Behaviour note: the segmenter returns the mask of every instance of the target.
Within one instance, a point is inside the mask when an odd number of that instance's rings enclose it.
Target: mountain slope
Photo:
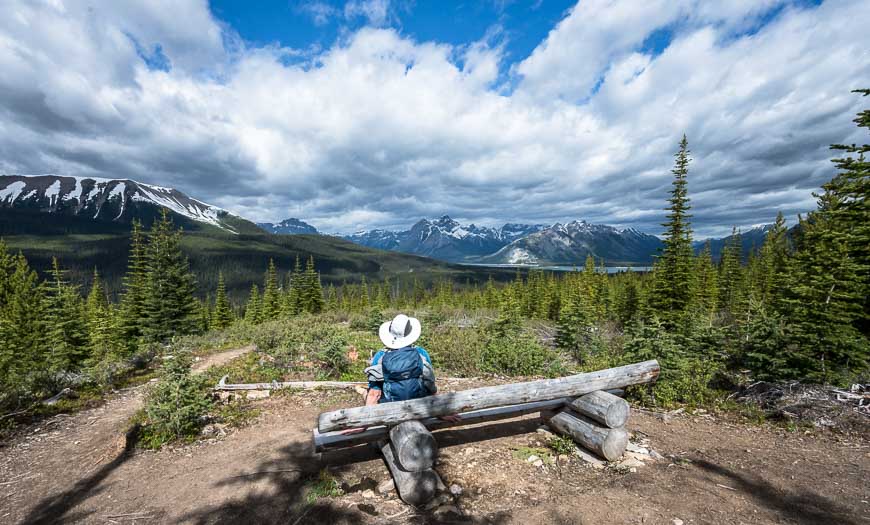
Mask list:
[[[319,234],[320,232],[313,226],[301,220],[294,218],[288,218],[276,224],[272,223],[257,223],[257,226],[267,232],[274,234],[285,234],[289,235],[294,234]]]
[[[587,256],[591,255],[597,259],[602,259],[608,264],[632,263],[639,264],[649,264],[662,246],[661,240],[652,235],[645,234],[633,229],[618,229],[611,226],[590,224],[584,221],[573,221],[564,225],[558,223],[550,227],[516,240],[491,255],[481,258],[479,262],[497,264],[555,264],[576,265],[583,264]]]
[[[253,223],[219,208],[190,197],[175,189],[145,184],[127,179],[108,179],[51,175],[28,176],[16,175],[0,175],[0,208],[35,211],[65,216],[85,217],[96,221],[128,224],[137,219],[148,225],[165,209],[169,211],[177,224],[196,229],[213,228],[234,234],[260,231]]]

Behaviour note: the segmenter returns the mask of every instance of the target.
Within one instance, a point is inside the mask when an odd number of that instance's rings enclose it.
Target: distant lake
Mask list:
[[[514,264],[493,264],[471,263],[459,263],[470,266],[501,268],[512,268],[546,270],[555,271],[583,271],[584,265],[571,266],[557,265],[547,265],[543,266]],[[652,270],[652,266],[605,266],[604,271],[609,274],[631,271],[636,272],[648,272]],[[596,271],[600,271],[600,267],[596,267]]]

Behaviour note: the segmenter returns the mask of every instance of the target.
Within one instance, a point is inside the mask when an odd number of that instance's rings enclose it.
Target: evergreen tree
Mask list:
[[[752,290],[763,305],[775,305],[781,296],[787,277],[786,273],[789,253],[787,230],[784,217],[780,211],[777,216],[775,223],[767,233],[753,272]]]
[[[214,310],[211,315],[210,328],[223,329],[229,326],[234,321],[234,314],[227,297],[225,283],[223,273],[219,272],[218,284]]]
[[[688,212],[690,208],[687,187],[688,166],[691,161],[685,134],[681,140],[679,150],[675,157],[675,165],[672,171],[674,179],[670,193],[667,222],[662,224],[666,230],[664,236],[664,248],[661,256],[655,264],[655,285],[654,304],[667,326],[675,326],[692,300],[693,286],[693,265],[692,232],[689,220],[691,216]]]
[[[827,218],[838,233],[845,245],[850,257],[854,262],[857,275],[856,293],[863,296],[863,314],[856,320],[855,324],[865,337],[870,337],[870,248],[870,204],[867,199],[870,192],[870,161],[866,158],[870,151],[870,144],[850,145],[836,144],[831,146],[833,150],[844,152],[845,156],[833,160],[838,170],[837,175],[822,188],[827,192],[837,197],[831,201],[831,206],[825,211]],[[870,131],[870,109],[863,109],[853,121],[858,127]],[[870,89],[861,89],[852,91],[865,97],[870,96]]]
[[[256,284],[252,284],[251,291],[245,309],[245,321],[250,324],[259,324],[262,320],[261,301],[258,287]]]
[[[146,244],[141,229],[141,224],[135,219],[132,224],[132,228],[127,270],[126,274],[123,279],[123,292],[119,312],[118,326],[120,333],[120,340],[124,342],[128,352],[136,348],[137,342],[143,334],[143,328],[145,320],[145,305],[147,289]]]
[[[8,256],[5,243],[0,243],[0,275],[2,275],[3,304],[0,310],[0,405],[19,407],[23,395],[33,386],[30,379],[36,374],[45,369],[46,357],[46,326],[44,316],[44,306],[45,298],[36,273],[31,269],[24,255]]]
[[[579,290],[575,290],[568,297],[562,309],[557,323],[556,346],[571,353],[579,363],[585,363],[591,338],[592,322],[588,308],[584,305],[583,296]]]
[[[303,299],[304,291],[304,286],[301,262],[299,255],[297,254],[293,270],[289,275],[288,281],[287,292],[284,296],[284,303],[283,310],[286,315],[292,316],[299,315],[304,309]]]
[[[696,296],[695,303],[700,314],[712,322],[712,316],[718,308],[719,294],[719,280],[717,270],[712,260],[710,241],[704,244],[704,248],[697,258],[696,267],[696,286],[695,290]]]
[[[726,244],[723,248],[719,273],[719,308],[730,313],[733,318],[739,321],[745,312],[745,289],[744,274],[741,267],[742,253],[742,243],[739,231],[735,227]]]
[[[52,262],[51,279],[47,284],[46,313],[48,343],[47,365],[50,371],[72,371],[88,356],[88,339],[86,329],[86,319],[84,313],[84,304],[77,288],[65,280],[65,271],[60,269],[57,259],[53,257]]]
[[[152,228],[146,252],[146,294],[144,304],[144,331],[147,338],[152,341],[165,341],[176,335],[183,335],[195,332],[200,326],[197,318],[198,306],[194,296],[195,288],[195,280],[190,271],[188,259],[182,252],[180,246],[182,231],[175,229],[165,208],[159,220],[156,220]]]
[[[114,328],[114,321],[115,313],[110,309],[105,288],[98,272],[95,267],[91,287],[87,299],[85,308],[87,321],[88,345],[89,343],[91,362],[97,363],[115,352]]]
[[[319,274],[316,271],[313,256],[309,256],[303,276],[303,281],[302,302],[305,306],[305,310],[312,313],[318,313],[322,311],[325,303],[323,296],[323,292]]]
[[[265,276],[262,300],[262,314],[263,320],[273,320],[279,317],[281,310],[281,300],[278,283],[277,271],[273,259],[270,259],[268,268]]]

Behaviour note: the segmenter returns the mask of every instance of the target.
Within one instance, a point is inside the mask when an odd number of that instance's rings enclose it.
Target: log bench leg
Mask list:
[[[624,454],[628,441],[628,434],[623,428],[612,428],[600,427],[598,423],[584,416],[573,413],[568,410],[564,410],[549,419],[548,425],[559,433],[570,437],[579,444],[609,461],[615,460]]]
[[[379,441],[379,447],[392,476],[399,496],[403,501],[411,505],[418,506],[429,502],[435,497],[438,487],[443,485],[437,473],[431,467],[417,472],[410,472],[402,469],[397,462],[391,443],[387,440]]]

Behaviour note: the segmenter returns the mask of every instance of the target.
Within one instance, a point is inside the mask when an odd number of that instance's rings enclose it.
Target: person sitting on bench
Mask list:
[[[422,330],[420,320],[400,313],[390,321],[383,323],[379,329],[379,336],[385,348],[380,350],[373,356],[370,366],[364,369],[369,383],[365,403],[367,407],[386,402],[410,400],[433,395],[437,392],[434,369],[428,351],[414,344],[421,335]],[[366,428],[355,428],[343,432],[347,434],[363,432]],[[443,419],[450,421],[458,420],[457,416],[444,416]]]

